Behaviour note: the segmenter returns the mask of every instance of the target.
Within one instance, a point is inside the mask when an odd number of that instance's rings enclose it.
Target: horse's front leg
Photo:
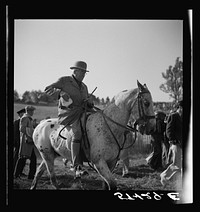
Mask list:
[[[59,186],[57,182],[54,169],[54,165],[55,155],[53,150],[49,150],[51,151],[48,151],[44,153],[43,152],[43,157],[45,161],[48,173],[50,177],[50,182],[51,180],[52,185],[55,189],[59,189]]]
[[[108,191],[109,190],[116,190],[117,186],[116,182],[105,160],[101,159],[99,161],[95,163],[95,166],[99,174],[103,179],[106,183]]]

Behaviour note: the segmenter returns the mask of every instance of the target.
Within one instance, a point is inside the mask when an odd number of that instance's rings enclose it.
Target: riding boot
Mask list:
[[[71,145],[71,149],[72,161],[73,167],[75,171],[76,178],[81,176],[81,175],[85,174],[85,171],[82,170],[80,158],[79,152],[80,150],[80,141],[79,143],[75,142],[72,142]]]
[[[71,144],[71,148],[72,162],[74,168],[76,168],[80,163],[79,153],[80,149],[80,143],[76,142],[72,142]]]
[[[22,175],[23,170],[26,164],[26,158],[21,157],[17,160],[15,168],[14,173],[15,178],[21,177],[19,176]]]

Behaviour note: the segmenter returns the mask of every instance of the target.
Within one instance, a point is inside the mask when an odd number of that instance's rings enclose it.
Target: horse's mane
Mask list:
[[[104,109],[104,111],[107,110],[105,111],[109,110],[107,111],[113,110],[111,109],[117,105],[123,104],[125,103],[126,105],[126,99],[129,99],[133,97],[137,94],[138,90],[138,88],[136,88],[134,89],[124,90],[120,92],[114,96],[112,101],[107,105],[106,106]]]
[[[114,100],[116,100],[120,98],[126,98],[131,95],[133,96],[137,93],[139,92],[139,88],[134,88],[136,89],[132,89],[124,90],[120,92],[116,95],[114,96]],[[149,93],[147,92],[151,93],[150,92],[147,87],[145,83],[142,89],[142,92],[146,92]]]
[[[134,96],[138,93],[138,88],[136,88],[134,89],[124,90],[120,92],[116,95],[114,97],[114,102],[116,103],[123,102],[128,98],[130,98]]]

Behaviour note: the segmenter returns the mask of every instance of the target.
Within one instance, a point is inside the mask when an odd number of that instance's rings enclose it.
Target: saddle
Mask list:
[[[92,114],[96,112],[94,111],[92,112],[88,112],[81,116],[80,121],[81,130],[82,134],[82,138],[81,142],[79,156],[80,154],[80,159],[85,162],[88,162],[90,158],[90,146],[89,141],[87,135],[86,128],[86,124],[88,117]],[[64,140],[68,139],[64,137],[61,132],[64,130],[64,132],[66,127],[67,129],[67,126],[64,126],[60,131],[59,129],[58,136],[58,140],[59,138]]]

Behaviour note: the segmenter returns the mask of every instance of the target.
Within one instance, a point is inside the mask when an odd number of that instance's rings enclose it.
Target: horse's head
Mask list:
[[[155,116],[153,109],[153,103],[152,99],[151,94],[146,85],[147,84],[142,85],[139,81],[137,81],[137,85],[138,85],[136,98],[133,100],[131,111],[132,109],[132,115],[135,121],[135,125],[136,123],[138,125],[138,129],[141,134],[145,134],[144,133],[148,135],[155,130],[156,123]]]

